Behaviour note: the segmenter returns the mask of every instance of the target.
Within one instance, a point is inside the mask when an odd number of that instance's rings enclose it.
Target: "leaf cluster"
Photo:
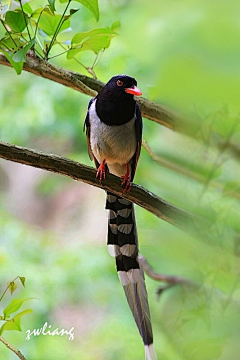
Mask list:
[[[4,323],[0,328],[0,336],[6,330],[15,330],[22,331],[21,328],[21,320],[22,316],[28,314],[32,312],[32,309],[27,309],[16,314],[11,318],[11,315],[19,310],[24,303],[26,301],[31,299],[28,298],[24,298],[26,299],[13,299],[8,305],[8,306],[3,309],[3,315],[0,316],[0,321],[4,321]],[[12,296],[13,293],[18,287],[16,280],[19,279],[22,285],[25,286],[25,277],[18,276],[15,279],[8,283],[8,285],[2,295],[0,299],[0,302],[8,291],[8,289]]]
[[[20,0],[18,1],[0,6],[0,25],[2,28],[3,36],[0,40],[0,51],[4,53],[7,58],[18,74],[22,71],[24,62],[26,61],[26,55],[29,50],[33,50],[39,57],[48,60],[52,58],[66,53],[69,60],[74,59],[79,62],[76,56],[80,52],[88,50],[92,51],[96,54],[96,58],[92,66],[89,68],[82,64],[91,74],[94,74],[93,69],[96,65],[102,52],[109,47],[112,38],[117,35],[116,31],[119,25],[117,21],[110,27],[93,29],[86,32],[81,32],[73,34],[73,30],[71,26],[71,22],[73,15],[78,16],[79,9],[70,8],[72,0],[60,0],[58,6],[62,3],[66,5],[64,9],[61,13],[57,13],[55,0],[49,0],[45,6],[34,8],[32,2],[30,6],[29,1]],[[76,0],[90,10],[96,20],[99,21],[99,13],[98,0]],[[52,48],[58,47],[57,51]]]

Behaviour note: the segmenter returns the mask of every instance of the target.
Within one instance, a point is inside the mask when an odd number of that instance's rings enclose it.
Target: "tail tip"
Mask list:
[[[143,346],[145,347],[145,360],[157,360],[157,356],[155,351],[153,343],[149,345],[147,345]]]

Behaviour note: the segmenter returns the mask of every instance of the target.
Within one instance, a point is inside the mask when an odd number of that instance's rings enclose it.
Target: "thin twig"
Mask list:
[[[5,294],[11,285],[13,283],[19,278],[20,280],[20,276],[18,276],[11,281],[9,283],[5,290],[0,298],[0,302],[2,300]]]
[[[169,161],[165,159],[154,153],[154,152],[149,145],[146,140],[143,139],[142,141],[142,145],[147,152],[153,160],[162,165],[176,172],[191,178],[200,182],[202,182],[206,179],[205,178],[204,176],[200,174],[184,168],[175,163]]]
[[[89,72],[88,68],[89,70],[89,68],[82,63],[75,57],[73,57],[73,61],[74,60],[80,65],[87,71]],[[62,45],[64,44],[59,43],[58,45],[62,47],[66,52],[70,51],[72,48],[72,46],[68,46],[70,47],[67,49]]]
[[[27,30],[30,41],[31,39],[31,38],[28,26],[26,19],[25,15],[26,17],[26,15],[23,9],[22,1],[20,0],[19,0],[22,12],[24,19],[24,20]]]
[[[0,340],[4,345],[18,356],[20,360],[26,360],[26,359],[22,353],[12,345],[4,338],[0,335]]]
[[[68,2],[64,10],[59,22],[55,31],[52,38],[47,51],[46,54],[47,59],[48,61],[48,56],[51,49],[54,44],[55,41],[57,37],[62,25],[64,21],[64,17],[69,6],[72,0],[68,0]]]
[[[7,46],[3,44],[5,47],[4,49],[0,44],[0,50],[2,51],[6,51],[7,48],[10,52],[12,50]],[[1,40],[0,43],[2,43]]]
[[[192,282],[187,279],[182,278],[175,276],[171,276],[157,273],[151,268],[146,259],[146,258],[139,254],[137,258],[140,265],[148,276],[154,280],[164,282],[166,282],[172,285],[179,284],[192,284],[190,283]]]
[[[38,44],[43,53],[44,53],[44,49],[37,35],[37,28],[39,20],[42,14],[43,10],[40,13],[38,20],[37,21],[36,28],[34,31],[33,26],[31,21],[31,17],[29,23],[30,23],[31,29],[34,34],[34,38]],[[37,49],[34,49],[35,51],[38,55],[39,56],[42,58],[43,58],[42,53],[41,55]]]
[[[75,57],[72,58],[87,71],[89,71],[87,66],[86,66],[82,63]]]
[[[154,161],[163,166],[185,176],[195,180],[203,184],[206,180],[205,176],[200,173],[195,172],[188,169],[175,163],[169,161],[162,157],[161,157],[155,153],[149,145],[146,140],[142,139],[142,145],[143,147]],[[222,190],[223,186],[221,183],[215,180],[211,180],[211,186],[212,188]],[[234,196],[238,198],[239,197],[237,191]]]
[[[16,47],[17,47],[17,45],[14,39],[11,34],[11,32],[10,32],[2,19],[0,19],[0,21],[7,32],[9,36],[13,42]]]
[[[40,48],[43,52],[44,55],[45,53],[45,51],[42,45],[40,40],[39,39],[37,35],[37,33],[39,22],[43,12],[45,9],[44,7],[41,11],[37,20],[36,26],[34,34],[34,37],[37,41]],[[30,22],[31,23],[31,27],[32,27],[32,23]]]
[[[66,50],[62,52],[52,56],[48,58],[50,60],[57,57],[62,55],[68,52],[69,50],[70,49]]]

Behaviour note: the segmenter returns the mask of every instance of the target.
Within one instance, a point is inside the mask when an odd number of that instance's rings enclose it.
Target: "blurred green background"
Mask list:
[[[117,1],[99,0],[100,20],[98,24],[87,9],[76,3],[82,9],[73,16],[73,31],[78,32],[111,25],[116,20],[120,21],[119,37],[114,38],[95,69],[97,77],[105,82],[115,74],[126,73],[136,78],[144,96],[178,115],[177,133],[144,118],[144,138],[158,156],[159,162],[154,161],[143,148],[135,181],[178,207],[205,217],[209,224],[207,229],[199,228],[197,236],[192,236],[155,217],[137,206],[136,212],[141,252],[157,272],[185,277],[199,283],[198,289],[177,286],[164,291],[158,300],[155,292],[161,284],[146,278],[153,325],[155,348],[160,360],[236,360],[240,351],[239,335],[240,329],[240,268],[239,264],[240,246],[239,198],[240,194],[239,138],[240,50],[240,1],[168,0],[135,1],[125,0]],[[143,346],[117,277],[114,261],[108,254],[106,247],[105,195],[103,191],[44,171],[0,160],[0,288],[3,292],[7,283],[18,275],[26,277],[26,288],[17,290],[16,297],[35,297],[25,306],[33,308],[33,313],[23,318],[23,332],[6,331],[3,335],[29,359],[137,360],[145,358]],[[18,76],[13,70],[0,66],[0,139],[4,141],[51,153],[62,155],[92,166],[87,153],[85,136],[82,131],[89,97],[25,72]],[[41,328],[46,321],[55,328],[70,330],[74,326],[75,340],[70,342],[67,336],[40,336],[25,340],[27,329]],[[55,64],[86,74],[86,70],[73,60],[69,61],[64,56],[54,59]],[[85,66],[91,65],[95,57],[92,52],[84,52],[78,57]],[[17,358],[0,343],[0,357],[9,360]],[[11,300],[9,293],[1,303],[1,311]]]

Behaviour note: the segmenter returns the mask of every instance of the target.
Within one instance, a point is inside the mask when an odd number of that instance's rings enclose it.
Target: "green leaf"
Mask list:
[[[11,36],[6,36],[0,40],[0,44],[6,46],[6,48],[10,49],[15,50],[22,46],[23,46],[24,43],[17,37],[15,36],[9,37]]]
[[[11,64],[12,66],[15,70],[18,75],[20,75],[22,71],[24,62],[17,63],[12,60],[11,54],[12,52],[11,53],[7,51],[1,50],[1,52],[3,52],[6,57]]]
[[[3,314],[6,316],[7,316],[17,311],[22,305],[25,301],[30,300],[30,298],[25,298],[27,299],[13,299],[7,307],[3,310]]]
[[[108,27],[104,28],[100,28],[88,31],[89,32],[84,32],[76,34],[73,38],[72,40],[72,44],[75,44],[84,43],[82,42],[92,38],[100,39],[106,37],[111,38],[117,35],[115,32]]]
[[[106,28],[101,28],[92,30],[87,32],[79,33],[74,36],[72,40],[73,49],[68,52],[67,57],[69,59],[73,58],[78,52],[87,50],[91,50],[97,53],[101,50],[109,47],[111,39],[117,34],[108,27]]]
[[[97,21],[99,20],[99,13],[98,0],[75,0],[80,3],[90,10],[94,16]]]
[[[25,277],[19,277],[21,282],[24,287],[25,287]]]
[[[26,61],[26,57],[27,51],[31,49],[31,48],[35,43],[35,39],[32,39],[28,44],[13,54],[12,58],[14,62],[18,63],[20,62],[24,62]]]
[[[15,11],[17,12],[12,11],[8,11],[6,14],[5,21],[7,25],[11,28],[11,30],[18,33],[23,31],[26,27],[26,24],[28,24],[28,18],[25,16],[24,16],[22,12]]]
[[[2,335],[3,331],[6,330],[15,330],[22,331],[20,330],[19,330],[18,326],[15,324],[13,320],[8,320],[10,321],[5,322],[0,329],[0,335]]]
[[[15,10],[19,10],[19,8],[21,12],[21,6],[23,6],[24,11],[25,9],[25,5],[30,1],[32,0],[21,0],[21,2],[20,4],[20,0],[11,0],[10,5],[10,10],[15,11]]]
[[[20,323],[21,319],[22,316],[32,312],[34,310],[30,309],[26,309],[28,310],[25,310],[16,315],[13,319],[15,324],[19,329],[21,332],[21,327]]]
[[[36,18],[37,20],[42,12],[43,12],[44,8],[42,8],[42,7],[37,9],[32,13],[31,18]]]
[[[24,11],[25,12],[31,15],[32,15],[33,11],[30,5],[28,4],[30,3],[26,3],[23,7]]]
[[[39,22],[39,28],[43,30],[47,35],[53,35],[55,32],[61,19],[61,15],[53,15],[48,13],[44,11],[42,14],[42,15]],[[69,19],[65,19],[60,29],[60,31],[64,30],[70,27],[70,21]]]
[[[111,27],[111,30],[116,31],[118,31],[120,27],[120,25],[121,25],[119,20],[118,20],[114,22]]]
[[[98,0],[75,0],[80,3],[90,10],[94,16],[97,21],[99,20],[99,13]]]
[[[68,19],[77,12],[80,10],[78,9],[70,9],[69,15],[65,15],[64,18],[64,20],[67,20]]]
[[[49,5],[52,11],[55,12],[56,11],[55,6],[55,0],[48,0]]]
[[[70,9],[70,16],[74,15],[75,13],[79,11],[79,9]]]
[[[13,294],[13,293],[17,288],[17,284],[13,281],[9,283],[8,284],[10,293]]]
[[[21,62],[17,63],[13,61],[10,59],[9,60],[10,62],[17,74],[18,75],[20,75],[23,69],[23,66],[24,62]]]
[[[94,16],[97,21],[99,20],[99,13],[98,0],[74,0],[80,3],[90,10]],[[68,0],[61,0],[59,1],[63,3],[68,2]]]
[[[28,309],[18,314],[12,319],[3,324],[3,325],[0,329],[0,335],[2,335],[3,331],[6,330],[13,330],[22,331],[21,328],[21,319],[23,315],[27,314],[32,312],[32,309]]]
[[[78,48],[74,49],[72,49],[67,52],[67,59],[69,59],[69,60],[74,58],[75,56],[76,55],[82,50]]]

